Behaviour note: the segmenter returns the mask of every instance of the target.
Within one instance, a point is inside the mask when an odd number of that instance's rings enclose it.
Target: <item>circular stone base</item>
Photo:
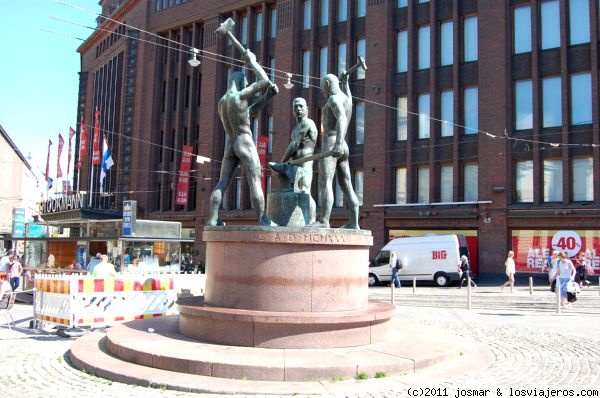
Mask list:
[[[179,330],[183,335],[209,343],[249,347],[274,348],[326,348],[359,346],[382,342],[387,340],[390,327],[389,321],[394,311],[394,306],[388,303],[369,300],[368,306],[363,310],[327,312],[276,312],[241,310],[204,305],[202,296],[178,299],[179,323]]]

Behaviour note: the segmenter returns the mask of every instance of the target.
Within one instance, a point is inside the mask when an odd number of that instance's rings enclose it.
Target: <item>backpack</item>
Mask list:
[[[460,267],[461,271],[465,272],[469,270],[469,265],[467,261],[462,261]]]
[[[399,261],[401,260],[397,260],[396,263],[395,267],[397,271],[398,270],[401,270],[403,266],[401,262]]]

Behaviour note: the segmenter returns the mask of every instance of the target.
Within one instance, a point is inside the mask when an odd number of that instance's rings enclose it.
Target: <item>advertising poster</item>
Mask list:
[[[515,253],[516,272],[547,272],[547,258],[554,251],[560,251],[565,252],[572,260],[579,256],[581,252],[585,253],[587,263],[590,264],[596,275],[600,273],[600,230],[512,230],[512,249]]]

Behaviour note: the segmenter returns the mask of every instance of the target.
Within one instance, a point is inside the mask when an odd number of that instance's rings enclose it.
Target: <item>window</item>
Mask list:
[[[453,202],[453,165],[443,165],[440,169],[440,202]]]
[[[267,122],[268,128],[268,142],[267,153],[272,153],[273,145],[273,117],[274,116],[270,115]]]
[[[337,21],[339,22],[343,22],[347,20],[347,15],[348,11],[347,6],[347,1],[349,0],[338,0],[338,8]]]
[[[328,26],[329,22],[329,0],[321,0],[320,3],[320,26]]]
[[[464,62],[469,62],[478,60],[478,52],[477,45],[478,47],[477,25],[478,25],[476,16],[475,16],[465,18],[463,22],[464,36]]]
[[[523,80],[515,82],[515,126],[516,130],[530,129],[533,128],[533,115],[532,80]]]
[[[263,31],[262,23],[263,19],[262,18],[262,13],[257,13],[256,16],[255,35],[255,41],[257,42],[261,42],[262,38],[262,29]]]
[[[464,198],[464,201],[478,201],[478,164],[464,164],[464,175],[463,186],[464,190],[463,194]]]
[[[421,26],[418,30],[418,69],[426,69],[430,67],[430,30],[429,26]]]
[[[303,29],[306,30],[310,30],[311,28],[311,0],[304,0],[303,3]]]
[[[531,10],[530,6],[522,6],[514,9],[514,53],[517,54],[531,52],[532,48],[531,25]]]
[[[308,88],[309,86],[310,72],[310,51],[303,51],[303,55],[302,72],[303,73],[302,80],[302,87],[304,88]]]
[[[428,0],[419,0],[418,3],[421,4],[427,3],[430,1]]]
[[[366,0],[356,0],[356,9],[357,17],[362,17],[366,16]]]
[[[419,167],[417,170],[417,203],[429,203],[429,167]]]
[[[543,78],[542,81],[542,126],[545,127],[560,126],[562,118],[561,115],[561,81],[560,77]]]
[[[365,102],[357,102],[355,109],[355,119],[356,123],[355,130],[355,144],[364,144],[364,129],[365,107]]]
[[[242,209],[242,192],[243,188],[242,183],[242,178],[237,176],[236,180],[235,203],[235,209]]]
[[[562,202],[563,191],[562,176],[563,176],[562,169],[562,160],[553,160],[547,159],[543,161],[543,194],[544,202]]]
[[[277,33],[277,9],[275,8],[271,10],[271,14],[270,31],[270,36],[271,38],[275,38]]]
[[[418,97],[419,128],[418,131],[418,138],[430,138],[430,94],[420,94]]]
[[[407,72],[408,64],[408,40],[407,31],[399,31],[397,34],[397,65],[396,70],[398,73]]]
[[[592,106],[591,83],[591,74],[587,73],[571,74],[571,89],[570,93],[571,101],[571,125],[584,124],[592,124]]]
[[[343,207],[344,197],[344,195],[338,180],[337,176],[336,175],[335,184],[335,192],[334,203],[334,207]]]
[[[447,137],[453,135],[454,122],[454,107],[453,90],[446,90],[441,93],[440,100],[440,111],[441,125],[441,129],[440,133],[442,137]]]
[[[589,4],[589,0],[571,0],[568,2],[569,12],[569,45],[575,45],[590,42],[590,27]]]
[[[359,207],[363,205],[363,172],[364,171],[360,170],[359,171],[355,171],[354,176],[354,190],[358,199],[359,203]]]
[[[251,128],[253,139],[255,144],[257,143],[258,131],[258,118],[252,118],[251,120],[252,124],[252,128]]]
[[[366,60],[366,43],[365,39],[358,39],[356,42],[356,54]],[[360,80],[365,78],[365,72],[362,68],[358,68],[356,72],[356,79]]]
[[[557,28],[560,26],[559,7],[559,0],[554,0],[550,1],[541,2],[541,50],[560,47],[560,29]]]
[[[327,74],[328,66],[327,68],[328,62],[328,48],[326,47],[322,47],[319,51],[319,71],[320,75],[318,76],[322,77],[326,75]]]
[[[407,97],[397,97],[397,135],[396,139],[399,141],[406,140],[407,138]]]
[[[463,117],[466,135],[478,133],[478,87],[472,87],[464,89],[464,117]]]
[[[241,30],[241,44],[246,45],[247,45],[248,39],[248,20],[247,16],[243,16],[245,17],[242,17]]]
[[[533,202],[533,161],[529,160],[530,161],[521,161],[516,163],[516,179],[515,177],[516,185],[516,202]]]
[[[339,44],[338,45],[338,56],[337,60],[338,68],[338,75],[343,72],[346,68],[346,43],[341,43]]]
[[[573,201],[593,201],[594,182],[593,177],[593,161],[592,157],[586,157],[582,158],[576,158],[572,159],[572,183]]]
[[[408,6],[408,0],[397,0],[396,5],[397,8],[404,8]]]
[[[407,178],[407,168],[396,168],[396,183],[395,204],[407,204],[407,194],[406,190]]]
[[[453,65],[453,21],[445,21],[440,24],[440,65]]]

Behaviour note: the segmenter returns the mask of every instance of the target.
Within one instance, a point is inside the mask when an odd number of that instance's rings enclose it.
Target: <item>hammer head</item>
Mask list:
[[[215,33],[216,33],[222,36],[226,35],[226,34],[232,30],[235,24],[235,22],[230,18],[227,19],[227,20],[220,24],[220,26],[216,29]]]
[[[358,62],[361,68],[365,71],[367,70],[367,66],[365,61],[363,57],[362,56],[358,56]]]

